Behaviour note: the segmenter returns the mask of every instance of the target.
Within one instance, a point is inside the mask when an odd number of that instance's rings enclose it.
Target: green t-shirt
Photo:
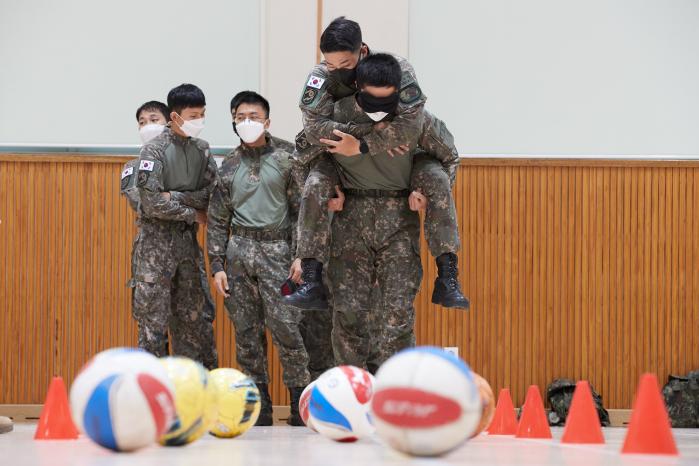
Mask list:
[[[333,157],[337,163],[340,176],[344,188],[361,189],[403,190],[410,188],[410,178],[413,162],[413,153],[392,157],[386,152],[372,154],[368,153],[349,157],[333,153]],[[358,105],[354,95],[342,99],[335,103],[333,120],[342,123],[352,122],[359,123],[371,123],[372,121]]]

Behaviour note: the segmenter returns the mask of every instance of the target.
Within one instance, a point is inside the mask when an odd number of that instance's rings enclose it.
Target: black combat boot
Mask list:
[[[269,426],[273,425],[273,413],[272,402],[269,393],[267,384],[256,384],[258,388],[260,395],[261,407],[259,416],[254,426]]]
[[[299,408],[299,401],[305,387],[295,387],[289,388],[290,398],[290,415],[287,420],[287,424],[291,426],[306,426],[302,419],[300,415]]]
[[[441,305],[448,308],[459,308],[467,310],[470,305],[470,301],[461,293],[458,277],[458,259],[455,253],[443,253],[436,260],[438,271],[438,276],[435,281],[434,291],[432,297],[432,303]]]
[[[284,303],[297,308],[305,310],[328,310],[328,305],[327,296],[325,287],[322,281],[322,272],[323,264],[315,259],[302,259],[302,278],[303,282],[294,293],[283,297]]]

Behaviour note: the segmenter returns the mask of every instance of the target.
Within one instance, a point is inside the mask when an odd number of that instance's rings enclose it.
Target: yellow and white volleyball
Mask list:
[[[214,423],[210,429],[210,433],[215,436],[225,438],[236,437],[243,434],[257,422],[261,407],[259,390],[251,378],[239,371],[231,368],[220,368],[210,371],[210,381],[217,394],[217,409]]]
[[[186,357],[163,357],[161,361],[174,388],[176,418],[170,429],[159,440],[162,445],[171,446],[178,446],[190,443],[200,438],[209,430],[216,416],[216,392],[209,379],[209,372],[199,363]]]

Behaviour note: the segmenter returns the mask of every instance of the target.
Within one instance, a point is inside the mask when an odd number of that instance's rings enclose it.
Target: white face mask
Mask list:
[[[139,135],[144,145],[162,133],[165,127],[164,125],[152,123],[145,125],[139,129]]]
[[[180,128],[187,136],[192,137],[197,137],[201,133],[204,128],[204,124],[205,118],[198,118],[200,119],[188,120],[184,121]]]
[[[247,119],[244,121],[236,124],[236,130],[241,139],[246,143],[250,144],[256,141],[261,137],[265,130],[264,124],[259,122]]]
[[[365,112],[373,121],[378,122],[384,119],[388,114],[389,113],[383,112]]]

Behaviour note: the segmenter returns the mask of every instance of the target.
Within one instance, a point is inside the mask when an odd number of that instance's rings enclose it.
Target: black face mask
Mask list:
[[[356,67],[351,69],[345,68],[337,69],[329,72],[330,76],[335,80],[347,86],[354,86],[356,79]]]
[[[390,114],[395,113],[399,100],[399,95],[397,92],[385,97],[377,97],[365,92],[359,92],[357,95],[357,102],[362,109],[363,110],[368,113],[383,112]]]

